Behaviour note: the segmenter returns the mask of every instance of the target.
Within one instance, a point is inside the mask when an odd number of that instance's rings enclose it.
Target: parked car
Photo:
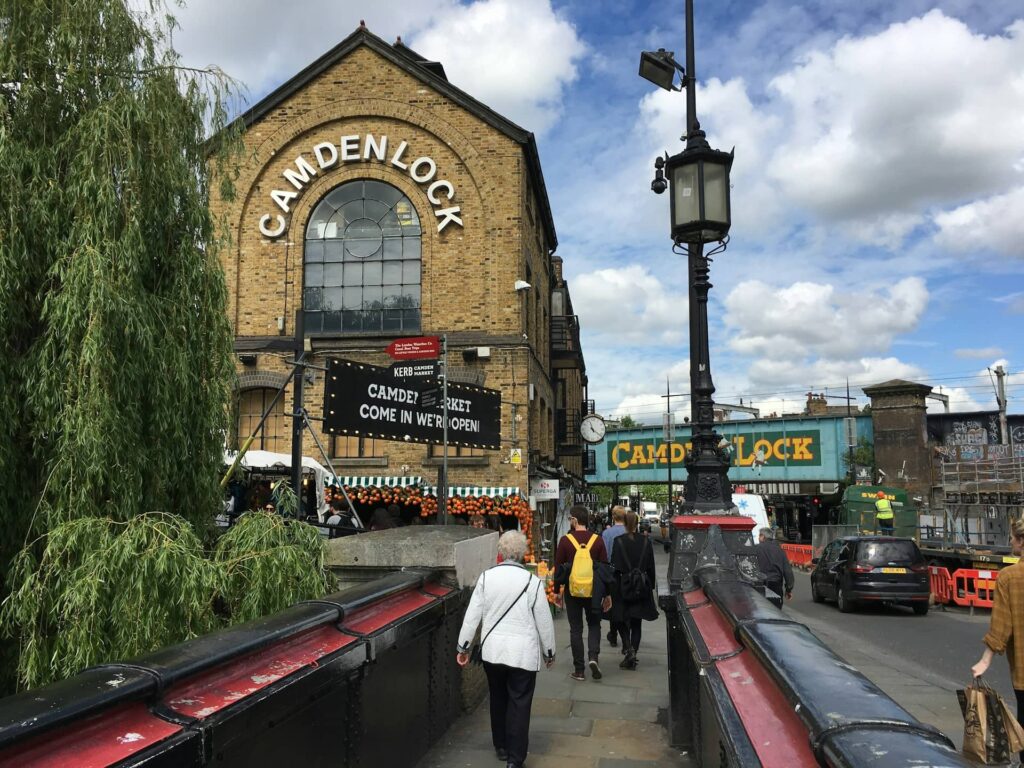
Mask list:
[[[840,612],[850,612],[861,602],[886,602],[910,605],[917,615],[926,615],[929,608],[930,587],[927,564],[913,539],[878,536],[851,536],[834,540],[824,548],[820,557],[811,559],[815,567],[811,574],[811,596],[814,601],[835,600]]]

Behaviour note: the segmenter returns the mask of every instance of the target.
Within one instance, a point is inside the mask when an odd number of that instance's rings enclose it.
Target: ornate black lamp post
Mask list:
[[[684,495],[684,511],[693,514],[720,512],[732,508],[731,485],[728,478],[728,460],[719,447],[720,440],[714,430],[713,399],[714,387],[710,366],[707,308],[709,288],[709,257],[725,249],[731,222],[729,174],[734,155],[710,147],[696,117],[692,0],[686,0],[686,68],[679,67],[670,51],[643,52],[641,57],[640,76],[667,90],[677,90],[674,84],[676,70],[682,73],[682,85],[687,97],[685,149],[676,155],[655,160],[655,178],[650,187],[658,195],[670,189],[671,235],[676,248],[687,247],[689,275],[690,377],[693,427],[692,448],[684,461],[688,472]],[[719,242],[715,249],[704,255],[704,243]]]

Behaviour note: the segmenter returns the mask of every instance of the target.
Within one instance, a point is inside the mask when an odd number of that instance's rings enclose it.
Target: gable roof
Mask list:
[[[233,121],[231,127],[243,127],[247,129],[331,67],[362,46],[366,46],[399,68],[428,85],[469,112],[522,146],[530,178],[541,209],[541,216],[552,250],[557,246],[557,238],[534,134],[522,128],[448,82],[442,65],[438,62],[430,62],[400,41],[392,46],[360,24],[354,32],[240,115]]]

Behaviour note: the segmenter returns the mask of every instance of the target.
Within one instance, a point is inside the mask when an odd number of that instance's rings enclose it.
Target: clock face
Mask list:
[[[606,427],[603,419],[596,414],[592,414],[583,419],[580,430],[582,438],[587,442],[592,443],[597,443],[602,441],[605,435]]]

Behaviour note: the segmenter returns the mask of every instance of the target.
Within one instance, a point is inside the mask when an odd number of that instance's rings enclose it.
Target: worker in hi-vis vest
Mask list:
[[[892,504],[883,491],[879,491],[877,495],[877,499],[875,503],[877,528],[882,535],[893,535],[894,529],[894,514]]]

